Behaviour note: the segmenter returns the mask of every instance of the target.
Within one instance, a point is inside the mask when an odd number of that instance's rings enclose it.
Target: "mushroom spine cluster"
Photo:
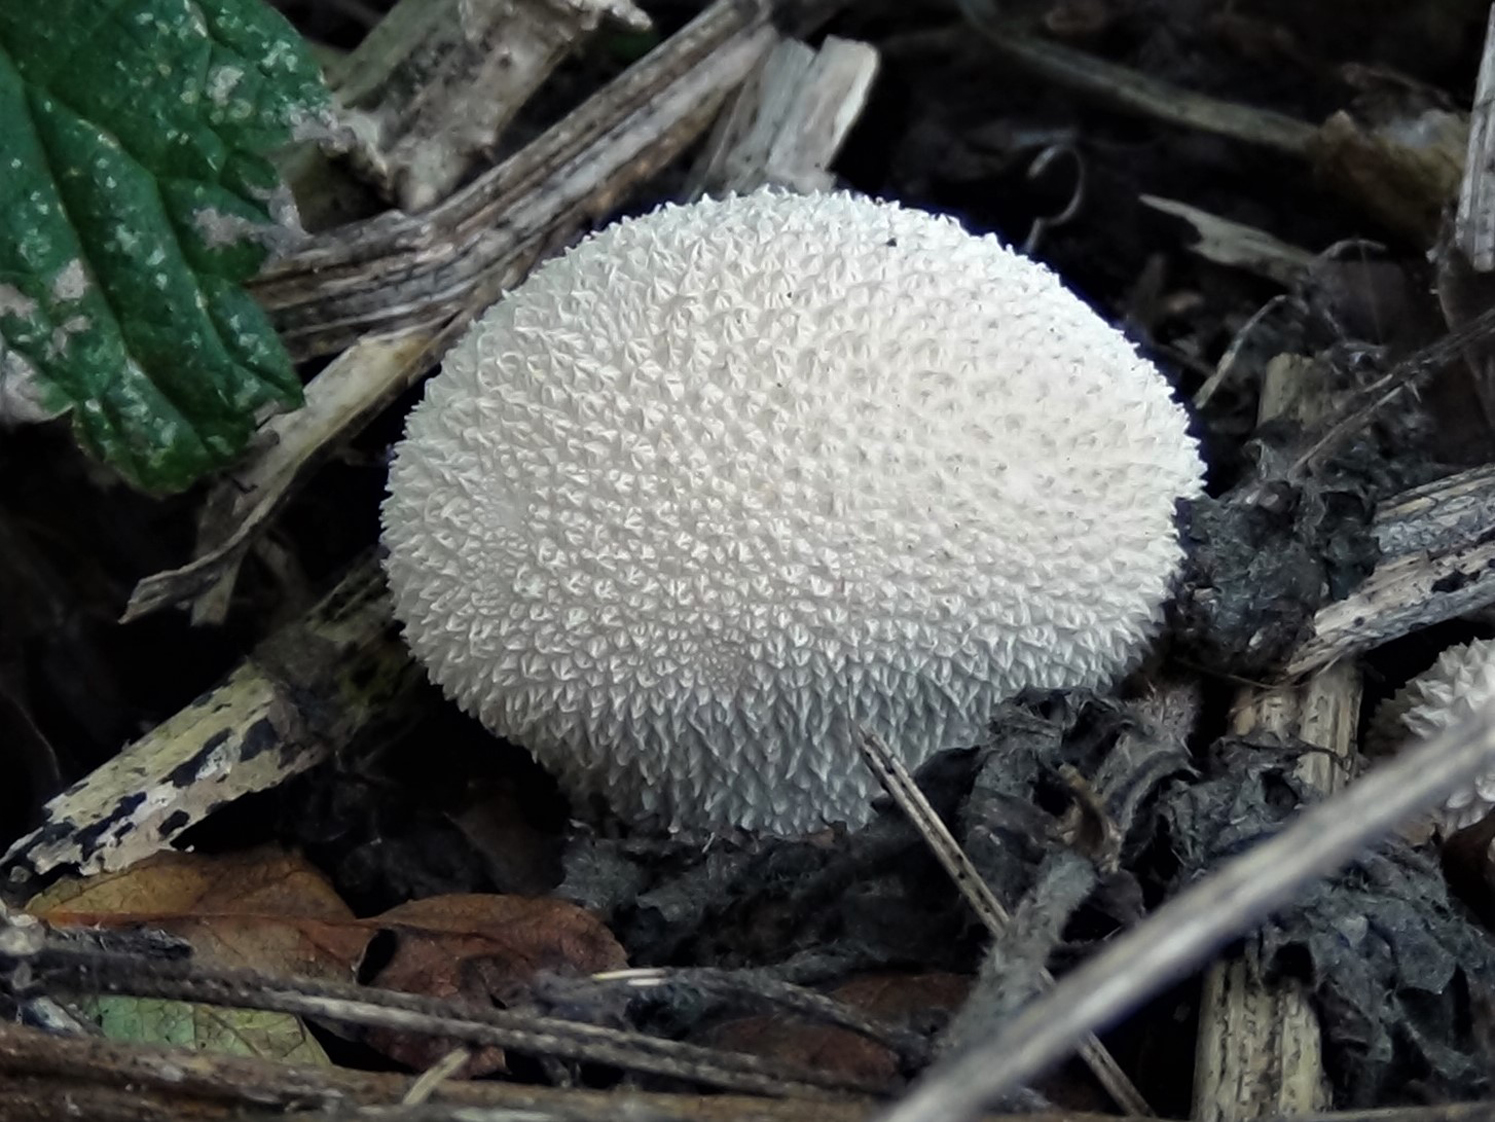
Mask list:
[[[1129,668],[1154,634],[1180,558],[1175,504],[1200,493],[1202,463],[1167,381],[1047,269],[946,218],[843,193],[805,196],[766,192],[663,208],[605,228],[543,267],[476,321],[430,382],[395,453],[383,515],[389,583],[410,646],[448,695],[493,731],[529,748],[576,795],[601,795],[624,817],[665,826],[791,832],[865,818],[876,786],[852,747],[858,723],[876,732],[912,766],[941,748],[976,741],[994,704],[1022,689],[1103,685]]]
[[[1476,712],[1495,701],[1495,640],[1476,640],[1446,648],[1431,667],[1413,679],[1377,711],[1371,735],[1382,745],[1398,745],[1408,741],[1430,737],[1472,716]],[[1434,821],[1445,835],[1479,822],[1495,808],[1495,768],[1482,773],[1474,783],[1453,793],[1434,814]]]

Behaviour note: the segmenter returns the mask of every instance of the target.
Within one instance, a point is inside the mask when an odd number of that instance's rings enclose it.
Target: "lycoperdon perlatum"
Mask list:
[[[1432,666],[1412,679],[1377,712],[1371,737],[1384,746],[1431,737],[1472,716],[1475,712],[1495,702],[1495,640],[1476,640],[1446,648]],[[1433,814],[1433,819],[1445,835],[1479,822],[1495,808],[1495,767],[1479,775],[1474,782],[1452,793]]]
[[[851,744],[858,723],[878,734],[909,764],[979,738],[993,705],[1023,689],[1105,685],[1135,663],[1156,631],[1180,557],[1176,502],[1199,495],[1203,468],[1184,413],[1161,374],[1044,267],[943,217],[844,193],[803,196],[772,191],[664,208],[605,228],[541,268],[476,321],[429,384],[395,453],[382,519],[395,609],[412,649],[447,694],[494,732],[525,746],[577,796],[600,794],[626,819],[676,828],[746,828],[785,833],[867,818],[876,783]]]

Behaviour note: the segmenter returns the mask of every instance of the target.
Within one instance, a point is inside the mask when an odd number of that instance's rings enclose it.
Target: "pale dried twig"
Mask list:
[[[1471,114],[1467,156],[1455,222],[1455,240],[1474,270],[1483,273],[1495,271],[1495,8],[1491,8],[1488,20]]]
[[[330,76],[341,106],[341,116],[356,139],[350,152],[356,163],[407,211],[419,211],[447,195],[469,169],[482,162],[510,122],[550,73],[608,19],[637,31],[649,28],[648,16],[628,0],[401,0],[335,68]]]
[[[302,359],[340,351],[367,336],[445,325],[471,300],[473,291],[511,268],[511,264],[611,208],[636,184],[645,180],[705,130],[725,97],[753,70],[776,40],[770,0],[717,0],[666,42],[608,84],[522,150],[421,214],[389,213],[310,237],[292,253],[270,263],[251,286],[255,297],[270,313],[293,358]]]

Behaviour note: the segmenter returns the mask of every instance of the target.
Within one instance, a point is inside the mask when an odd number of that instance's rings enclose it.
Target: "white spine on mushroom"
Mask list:
[[[1429,737],[1472,715],[1475,711],[1495,701],[1495,640],[1477,640],[1445,649],[1431,668],[1411,680],[1404,688],[1382,706],[1371,731],[1381,743],[1391,744]],[[1495,806],[1495,768],[1482,774],[1472,785],[1452,794],[1434,816],[1445,834],[1480,822]]]
[[[487,312],[447,356],[396,451],[383,517],[394,603],[411,647],[446,693],[495,732],[526,746],[576,794],[602,794],[624,817],[671,826],[799,831],[837,820],[863,821],[876,786],[851,744],[854,722],[871,727],[912,765],[942,748],[976,741],[994,704],[1022,689],[1102,685],[1130,667],[1153,632],[1181,554],[1174,523],[1176,501],[1200,492],[1202,463],[1166,381],[1048,270],[941,217],[845,194],[798,196],[767,192],[659,210],[606,228],[537,272]]]

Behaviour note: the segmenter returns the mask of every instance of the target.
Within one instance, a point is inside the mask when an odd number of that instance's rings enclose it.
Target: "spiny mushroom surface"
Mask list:
[[[1429,737],[1449,728],[1495,700],[1495,640],[1476,640],[1444,649],[1435,663],[1382,705],[1375,718],[1372,734],[1379,743],[1392,745]],[[1473,784],[1452,794],[1433,816],[1445,835],[1479,822],[1495,808],[1495,768],[1480,775]]]
[[[847,194],[803,196],[767,192],[658,210],[608,227],[544,266],[486,313],[448,355],[397,446],[383,515],[394,604],[410,645],[448,695],[497,733],[527,747],[576,795],[600,794],[626,819],[675,827],[804,831],[832,821],[863,822],[876,786],[852,745],[860,721],[914,765],[944,747],[976,742],[995,703],[1023,689],[1102,685],[1130,667],[1154,632],[1181,552],[1174,524],[1176,501],[1200,492],[1202,463],[1166,380],[1045,268],[944,218]]]

